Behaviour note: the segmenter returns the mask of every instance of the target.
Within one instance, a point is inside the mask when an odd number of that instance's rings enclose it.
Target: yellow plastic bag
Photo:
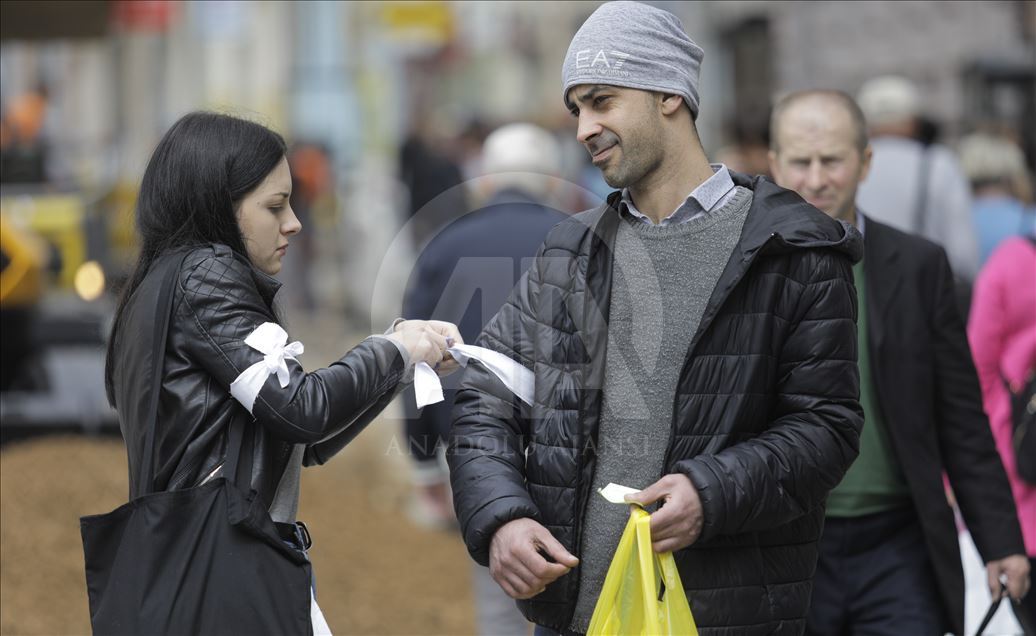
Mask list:
[[[634,506],[609,568],[589,626],[588,636],[680,635],[685,636],[697,636],[698,632],[682,585],[672,553],[655,554],[652,549],[650,534],[650,516],[645,510]]]

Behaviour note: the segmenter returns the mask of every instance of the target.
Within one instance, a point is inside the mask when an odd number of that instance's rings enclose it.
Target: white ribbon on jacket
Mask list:
[[[446,349],[461,366],[466,366],[469,360],[477,360],[502,381],[507,388],[526,404],[532,405],[534,386],[534,375],[532,371],[499,352],[471,345],[455,345]],[[414,385],[418,409],[444,400],[441,383],[438,376],[429,364],[421,362],[414,367]]]
[[[230,386],[231,395],[236,399],[251,413],[257,396],[270,375],[276,374],[281,388],[287,387],[290,375],[285,359],[296,360],[296,356],[301,355],[304,351],[304,345],[298,341],[287,344],[288,334],[277,323],[267,322],[257,327],[244,341],[246,345],[264,354],[264,359],[250,366],[239,375]]]

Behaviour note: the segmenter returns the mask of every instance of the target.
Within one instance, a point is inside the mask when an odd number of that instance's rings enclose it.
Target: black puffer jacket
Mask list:
[[[856,300],[850,265],[863,254],[859,232],[832,220],[765,179],[734,175],[735,182],[755,191],[741,237],[711,297],[680,373],[665,473],[685,473],[698,489],[704,512],[704,530],[698,542],[674,555],[701,634],[802,633],[809,602],[826,495],[856,458],[863,414],[858,402]],[[476,561],[487,565],[491,537],[502,524],[526,516],[543,524],[577,557],[584,512],[593,476],[604,375],[613,242],[618,221],[616,192],[605,206],[564,221],[551,232],[527,276],[480,337],[478,344],[509,354],[536,372],[534,407],[519,406],[500,382],[478,365],[469,366],[456,402],[449,455],[455,503],[467,546]],[[531,621],[556,629],[568,628],[578,591],[578,568],[519,606]]]
[[[275,374],[268,377],[250,414],[228,391],[240,373],[265,356],[243,342],[262,323],[278,321],[271,307],[279,282],[257,271],[225,245],[213,245],[192,250],[184,256],[173,298],[173,308],[164,358],[153,475],[139,475],[144,443],[142,425],[146,420],[151,374],[151,344],[154,325],[141,319],[146,303],[154,304],[157,286],[146,278],[125,308],[123,323],[117,335],[114,386],[120,424],[128,449],[131,499],[140,495],[148,478],[155,492],[193,487],[208,477],[224,462],[229,424],[237,418],[253,423],[245,438],[241,461],[236,483],[250,483],[270,506],[293,444],[307,444],[304,459],[306,465],[323,463],[346,444],[392,400],[404,372],[404,362],[398,348],[388,339],[368,338],[325,369],[306,374],[297,362],[288,359],[289,384],[282,389]]]

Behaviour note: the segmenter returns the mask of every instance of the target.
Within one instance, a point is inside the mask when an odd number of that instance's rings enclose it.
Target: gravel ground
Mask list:
[[[309,525],[315,542],[312,552],[321,607],[333,631],[339,634],[471,634],[473,627],[469,557],[455,533],[418,528],[405,513],[408,489],[405,462],[384,452],[395,422],[378,422],[329,465],[304,471],[300,515]],[[39,634],[54,635],[90,633],[78,516],[109,511],[124,502],[127,488],[125,450],[119,438],[51,437],[5,445],[0,454],[0,632],[6,635]]]
[[[397,449],[407,447],[396,437],[402,429],[398,400],[331,463],[303,471],[299,517],[309,525],[315,543],[310,553],[314,566],[320,605],[334,634],[406,635],[473,634],[474,624],[471,584],[472,563],[457,532],[419,528],[407,513],[410,489],[407,460]],[[121,438],[78,437],[37,438],[0,447],[0,632],[3,636],[88,634],[90,630],[78,517],[107,512],[124,503],[127,496],[126,457]],[[350,327],[334,311],[311,315],[299,314],[287,323],[291,338],[305,342],[306,352],[299,360],[308,371],[328,365],[369,332]]]

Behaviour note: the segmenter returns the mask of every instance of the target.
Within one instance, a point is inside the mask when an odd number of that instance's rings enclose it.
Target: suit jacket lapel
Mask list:
[[[868,332],[873,361],[879,359],[876,355],[884,343],[886,332],[886,326],[890,324],[888,314],[896,304],[896,297],[901,286],[901,275],[897,272],[898,252],[893,242],[889,238],[886,226],[867,218],[865,222],[864,251],[864,266],[866,274],[866,281]]]

